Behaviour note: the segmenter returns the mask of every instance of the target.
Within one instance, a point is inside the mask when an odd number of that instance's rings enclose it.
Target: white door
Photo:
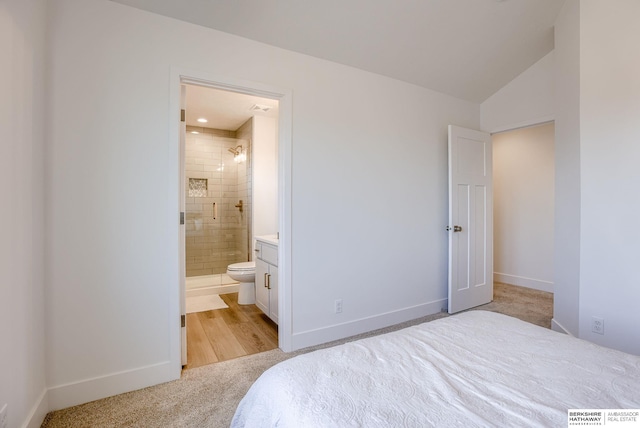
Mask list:
[[[186,134],[186,118],[185,114],[186,108],[186,86],[181,84],[181,97],[180,106],[181,110],[180,127],[180,152],[179,181],[180,191],[179,189],[180,201],[179,250],[179,256],[180,260],[179,264],[180,292],[181,330],[181,362],[183,366],[187,364],[187,344],[186,321],[186,289],[185,230],[185,218],[186,214],[185,209],[185,156]]]
[[[449,125],[449,227],[449,278],[448,313],[454,313],[490,302],[493,298],[493,224],[492,201],[492,148],[490,134],[482,132]]]

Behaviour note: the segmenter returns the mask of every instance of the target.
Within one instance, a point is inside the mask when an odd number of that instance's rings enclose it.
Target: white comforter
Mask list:
[[[567,426],[567,409],[595,408],[640,409],[640,357],[608,349],[536,326],[507,316],[485,311],[472,311],[398,331],[302,355],[283,362],[266,371],[250,389],[237,408],[231,427],[291,427],[299,428],[328,427],[374,427]]]

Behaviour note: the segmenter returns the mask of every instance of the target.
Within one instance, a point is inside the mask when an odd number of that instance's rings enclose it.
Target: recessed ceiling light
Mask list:
[[[191,134],[199,134],[199,132],[197,131],[191,131]]]
[[[208,121],[207,119],[203,118],[199,118],[198,117],[197,122],[203,123],[207,123]]]

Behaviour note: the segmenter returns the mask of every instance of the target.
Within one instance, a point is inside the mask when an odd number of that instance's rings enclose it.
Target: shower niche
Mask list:
[[[208,197],[208,180],[205,178],[188,178],[188,197]]]

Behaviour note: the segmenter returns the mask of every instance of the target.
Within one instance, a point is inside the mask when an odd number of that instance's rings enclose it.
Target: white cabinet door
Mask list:
[[[270,295],[266,280],[269,273],[269,265],[265,262],[259,259],[256,260],[255,276],[256,298],[256,306],[267,315],[269,315],[270,299]]]
[[[256,300],[256,305],[260,310],[277,324],[278,322],[278,284],[277,247],[263,243],[256,243],[256,268],[255,272]]]
[[[269,311],[268,316],[278,325],[278,270],[277,266],[269,265],[268,281],[269,289]]]

